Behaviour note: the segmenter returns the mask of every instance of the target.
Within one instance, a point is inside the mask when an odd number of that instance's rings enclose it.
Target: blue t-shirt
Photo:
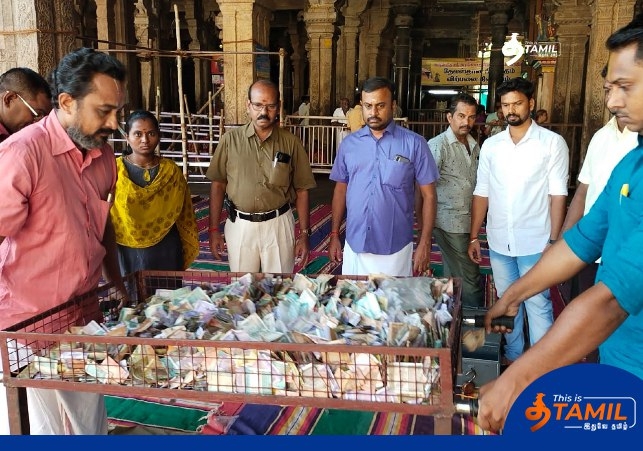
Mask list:
[[[364,127],[349,135],[341,142],[330,176],[331,180],[348,184],[346,198],[347,218],[346,239],[352,249],[357,253],[371,253],[381,255],[389,255],[400,250],[413,240],[415,181],[420,185],[427,185],[436,181],[439,177],[437,167],[424,138],[418,134],[391,122],[386,128],[383,136],[378,140],[373,137],[369,128]]]
[[[609,364],[623,369],[643,378],[643,316],[641,312],[643,308],[643,137],[639,136],[638,146],[622,159],[614,169],[604,190],[590,210],[574,227],[564,234],[565,241],[579,258],[588,263],[595,261],[601,255],[602,261],[597,271],[596,282],[601,282],[608,287],[620,305],[629,315],[620,327],[611,334],[599,348],[601,363]]]

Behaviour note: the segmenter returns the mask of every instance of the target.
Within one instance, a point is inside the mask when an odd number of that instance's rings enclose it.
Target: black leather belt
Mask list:
[[[284,214],[290,210],[290,204],[286,203],[278,209],[266,212],[258,213],[244,213],[237,210],[236,213],[237,217],[241,218],[241,219],[253,222],[262,222],[270,220]]]

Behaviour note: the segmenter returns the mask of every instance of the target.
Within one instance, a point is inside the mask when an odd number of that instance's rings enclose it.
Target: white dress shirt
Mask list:
[[[488,209],[486,229],[489,247],[500,254],[511,256],[520,256],[531,255],[542,252],[548,241],[551,228],[550,205],[550,195],[567,195],[569,152],[567,144],[561,136],[536,124],[533,120],[531,125],[524,137],[515,145],[512,140],[510,134],[511,127],[487,139],[482,145],[474,195],[488,198]]]
[[[615,116],[596,132],[590,141],[577,181],[588,185],[585,202],[584,215],[588,212],[603,190],[614,168],[628,152],[638,146],[638,134],[626,128],[621,132],[618,128]]]

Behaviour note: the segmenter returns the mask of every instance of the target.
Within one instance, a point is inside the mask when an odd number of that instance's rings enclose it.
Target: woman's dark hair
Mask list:
[[[82,99],[92,91],[92,80],[96,74],[104,74],[121,82],[125,82],[126,70],[124,65],[114,57],[106,53],[99,52],[89,48],[80,48],[69,53],[62,58],[57,66],[49,76],[49,83],[51,88],[53,105],[59,109],[58,98],[61,93],[67,93],[75,99]]]
[[[138,120],[149,120],[157,130],[160,130],[159,122],[154,114],[146,110],[134,110],[130,115],[127,120],[126,125],[126,131],[129,132],[134,122]]]

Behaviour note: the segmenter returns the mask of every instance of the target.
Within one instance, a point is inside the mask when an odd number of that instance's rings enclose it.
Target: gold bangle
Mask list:
[[[470,240],[470,243],[468,244],[472,244],[480,240],[477,238],[473,238],[475,239]]]

